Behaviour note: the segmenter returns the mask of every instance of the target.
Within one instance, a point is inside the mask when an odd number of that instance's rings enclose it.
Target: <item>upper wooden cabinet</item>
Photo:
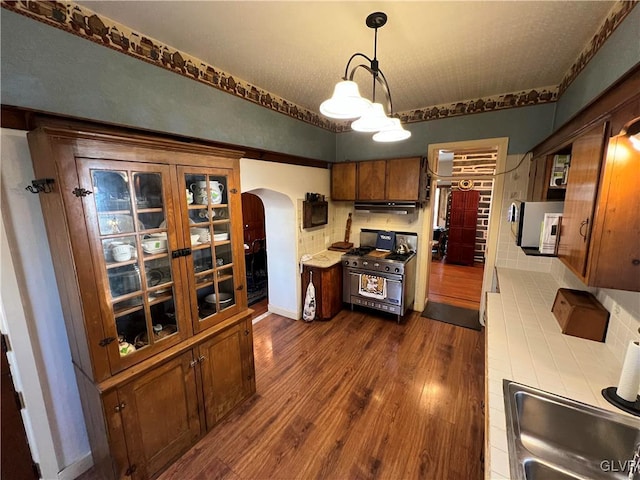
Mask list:
[[[546,140],[534,150],[534,159],[547,159],[558,153],[571,153],[571,159],[566,187],[564,210],[561,222],[558,255],[563,263],[588,286],[634,291],[640,291],[640,216],[637,212],[637,206],[640,202],[638,187],[640,183],[640,152],[632,147],[628,137],[620,134],[622,128],[631,122],[640,121],[640,97],[637,86],[640,82],[640,74],[636,74],[627,82],[608,93],[603,102],[616,102],[608,112],[597,101],[576,118],[584,121],[585,128],[573,121],[576,128],[574,132],[564,130]],[[531,200],[547,200],[543,194],[542,198],[534,196]],[[542,191],[545,188],[535,188],[528,193]],[[594,120],[589,116],[590,112],[598,113]],[[542,174],[533,173],[533,177],[542,178]],[[547,169],[545,182],[549,185]]]
[[[571,150],[571,164],[567,186],[558,247],[558,255],[572,271],[581,277],[585,277],[589,245],[594,218],[595,203],[606,132],[606,125],[599,125],[582,135],[573,142]]]
[[[372,201],[386,199],[386,172],[387,160],[378,160],[376,161],[359,162],[357,165],[357,200]]]
[[[421,202],[426,200],[427,184],[426,161],[419,157],[410,157],[410,158],[338,163],[332,165],[331,184],[332,200],[371,201],[412,201]]]
[[[356,200],[357,183],[356,162],[345,162],[343,163],[333,163],[331,169],[331,199],[338,201],[344,200],[348,201],[352,201]]]
[[[27,134],[36,177],[53,179],[52,192],[39,194],[42,207],[94,461],[102,477],[142,479],[154,477],[235,406],[255,392],[251,321],[246,299],[242,213],[239,179],[239,152],[145,136],[127,136],[105,131],[41,128]]]

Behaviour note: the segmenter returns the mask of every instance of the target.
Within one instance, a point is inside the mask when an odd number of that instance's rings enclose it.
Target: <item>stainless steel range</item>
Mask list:
[[[352,309],[354,305],[358,305],[397,315],[398,324],[407,310],[413,306],[415,291],[417,241],[417,233],[396,232],[362,229],[360,235],[360,247],[351,250],[342,256],[343,272],[343,301],[350,304]]]

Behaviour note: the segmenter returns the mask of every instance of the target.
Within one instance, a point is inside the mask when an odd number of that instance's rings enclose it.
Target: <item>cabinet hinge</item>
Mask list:
[[[232,188],[230,191],[229,189],[230,193],[234,194],[238,192],[239,191],[235,188]]]
[[[72,192],[76,197],[84,197],[93,193],[93,192],[86,189],[80,187],[76,187]]]
[[[26,408],[26,406],[22,392],[15,391],[15,399],[18,410],[21,410]]]
[[[134,473],[135,473],[137,469],[137,465],[133,464],[126,470],[125,474],[126,476],[130,476]]]
[[[100,339],[99,345],[103,347],[104,347],[116,340],[114,337],[107,337],[101,340]]]
[[[3,352],[6,352],[11,351],[11,344],[10,344],[8,336],[6,334],[2,334],[0,337],[1,347]]]
[[[32,464],[32,468],[35,474],[38,479],[42,478],[42,474],[40,465],[36,462],[35,462],[33,463]]]
[[[179,257],[191,255],[192,251],[191,252],[191,248],[183,248],[185,249],[180,249],[172,251],[172,258],[179,258]]]

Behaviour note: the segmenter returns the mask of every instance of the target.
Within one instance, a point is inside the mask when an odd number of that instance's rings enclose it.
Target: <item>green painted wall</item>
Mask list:
[[[241,99],[203,84],[4,9],[0,9],[1,31],[1,100],[3,104],[24,107],[66,115],[172,133],[331,161],[335,155],[335,134]]]
[[[640,7],[636,6],[628,15],[623,22],[612,34],[576,79],[569,86],[557,103],[556,115],[554,121],[554,130],[561,126],[594,98],[640,62]]]
[[[547,136],[623,74],[640,61],[640,8],[635,8],[556,104],[546,104],[410,124],[406,127],[413,132],[411,139],[403,143],[383,145],[373,142],[369,135],[351,132],[336,135],[168,71],[4,9],[0,9],[1,31],[1,103],[88,119],[166,132],[329,161],[355,160],[426,154],[428,144],[495,137],[509,137],[509,153],[524,153]]]

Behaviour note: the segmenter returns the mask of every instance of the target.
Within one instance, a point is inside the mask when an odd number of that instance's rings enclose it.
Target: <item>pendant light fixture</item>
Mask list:
[[[358,52],[352,55],[347,63],[343,80],[335,85],[333,96],[320,105],[320,112],[327,117],[340,120],[351,119],[356,119],[351,125],[353,130],[361,132],[377,132],[373,137],[374,141],[385,142],[391,142],[403,140],[410,137],[411,133],[403,128],[399,119],[393,117],[392,102],[388,84],[383,73],[379,68],[379,63],[377,59],[377,30],[387,23],[387,15],[382,12],[373,12],[366,18],[366,25],[374,30],[374,55],[373,59],[362,53]],[[355,73],[360,67],[370,73],[372,77],[372,101],[362,97],[359,92],[358,85],[353,80]],[[378,83],[385,94],[388,113],[387,114],[382,103],[376,103],[376,87]],[[350,69],[351,62],[357,57],[361,57],[367,60],[369,64],[359,64]]]

